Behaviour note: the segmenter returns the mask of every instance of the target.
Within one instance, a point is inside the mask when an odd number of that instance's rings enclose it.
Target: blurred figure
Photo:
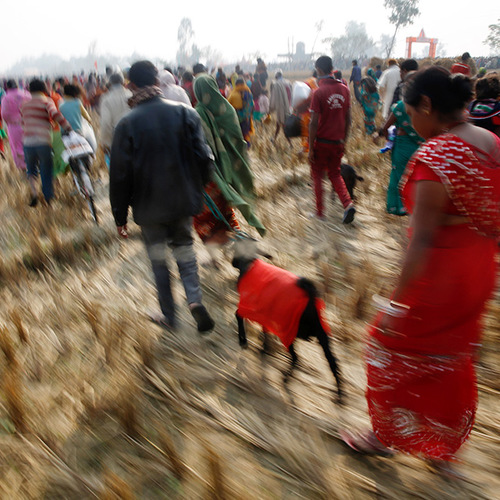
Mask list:
[[[426,140],[409,164],[402,191],[407,209],[412,213],[410,241],[399,279],[391,301],[385,303],[371,328],[366,357],[368,382],[366,395],[373,430],[363,433],[343,431],[342,438],[357,451],[388,456],[397,450],[423,457],[440,472],[453,478],[460,475],[451,466],[456,453],[472,430],[477,404],[477,391],[475,367],[481,332],[481,318],[487,301],[493,293],[497,272],[496,256],[500,234],[500,139],[490,132],[466,123],[464,111],[472,96],[471,80],[462,76],[453,78],[447,69],[434,66],[416,74],[410,81],[404,97],[408,112],[417,133]]]
[[[376,75],[375,70],[371,67],[370,66],[367,70],[367,76],[371,77],[376,83],[378,79]]]
[[[242,78],[237,78],[235,86],[228,99],[229,103],[235,108],[242,133],[247,145],[250,146],[250,140],[254,130],[253,127],[253,122],[252,118],[254,106],[254,102],[252,94],[250,90]]]
[[[333,73],[333,75],[336,79],[341,81],[345,86],[349,87],[348,83],[347,82],[343,77],[342,72],[339,70],[334,70]]]
[[[309,151],[309,126],[311,118],[310,107],[312,99],[313,91],[318,88],[317,79],[317,73],[315,69],[312,76],[303,82],[311,89],[307,97],[294,104],[294,111],[301,117],[301,135],[302,149],[299,154],[307,154]]]
[[[198,104],[196,109],[202,120],[206,138],[215,158],[215,168],[212,174],[212,181],[206,187],[206,191],[209,198],[208,203],[214,202],[217,211],[223,216],[224,220],[215,217],[213,213],[214,207],[210,208],[206,202],[203,209],[195,218],[195,228],[202,241],[206,243],[223,244],[229,242],[228,231],[238,231],[239,227],[234,210],[238,209],[250,225],[254,226],[260,233],[264,235],[265,229],[254,213],[253,207],[255,196],[253,182],[253,176],[250,168],[247,147],[240,128],[236,111],[231,105],[220,93],[215,79],[207,74],[203,74],[196,78],[194,85],[194,89]]]
[[[271,84],[270,103],[270,111],[275,113],[277,122],[274,136],[272,141],[275,142],[280,130],[284,128],[285,118],[290,113],[292,89],[290,83],[284,78],[281,70],[277,70],[275,77],[275,81]],[[287,138],[289,144],[291,144],[289,139]]]
[[[357,101],[360,102],[361,97],[360,93],[361,89],[361,80],[362,78],[361,69],[358,65],[357,60],[352,60],[352,69],[350,79],[349,81],[352,82],[353,86],[354,94]]]
[[[51,120],[58,122],[61,127],[67,131],[71,131],[71,126],[61,113],[57,110],[52,99],[47,96],[47,89],[45,83],[37,78],[29,83],[29,88],[32,98],[21,106],[21,111],[24,137],[23,141],[26,166],[31,195],[29,204],[32,208],[38,204],[37,185],[36,180],[40,172],[42,186],[42,190],[45,200],[49,205],[53,197],[53,163],[51,146],[52,142],[52,131]]]
[[[239,64],[237,64],[234,71],[231,75],[230,80],[231,82],[231,86],[234,88],[237,79],[241,76],[243,76],[243,72]]]
[[[95,154],[97,148],[97,143],[90,116],[84,107],[80,99],[80,88],[71,84],[64,85],[64,99],[59,108],[61,112],[70,124],[73,130],[85,138]]]
[[[0,121],[0,157],[5,158],[5,149],[4,140],[7,136],[7,135],[3,128],[3,124],[1,120]],[[0,117],[1,115],[1,103],[5,95],[5,91],[3,87],[1,85],[0,87]]]
[[[166,245],[172,249],[186,294],[188,305],[201,333],[214,328],[214,322],[203,305],[196,260],[191,233],[193,216],[200,211],[203,203],[202,191],[209,178],[213,158],[204,138],[200,119],[196,112],[189,107],[169,102],[162,98],[162,93],[158,86],[157,69],[150,61],[139,61],[132,65],[129,74],[133,96],[129,101],[133,110],[122,118],[116,127],[112,145],[110,171],[110,201],[119,236],[123,238],[128,237],[127,225],[128,207],[132,205],[135,222],[140,226],[155,278],[161,310],[160,314],[151,313],[150,319],[163,327],[172,329],[176,327],[175,305],[171,289],[170,274],[166,258]]]
[[[413,128],[410,117],[407,115],[405,103],[401,100],[393,106],[390,114],[379,134],[389,140],[389,130],[394,124],[396,128],[396,134],[393,140],[393,145],[391,157],[391,162],[392,166],[387,193],[387,198],[386,209],[388,214],[403,216],[407,214],[399,193],[399,185],[408,163],[411,157],[424,141]],[[410,73],[405,76],[406,81],[415,73]]]
[[[401,80],[400,70],[395,59],[389,59],[388,64],[389,67],[383,72],[377,84],[380,93],[383,101],[383,107],[382,114],[384,119],[387,119],[393,99],[394,93]]]
[[[471,76],[471,68],[468,62],[471,58],[470,53],[466,52],[461,56],[459,61],[453,64],[451,68],[451,74],[462,74],[466,76]]]
[[[375,118],[378,109],[380,105],[380,98],[377,89],[377,85],[375,80],[369,76],[361,80],[360,101],[364,115],[364,119],[365,131],[367,135],[371,135],[376,131]]]
[[[311,120],[309,128],[309,153],[308,158],[310,162],[316,202],[316,211],[315,216],[320,219],[324,219],[323,192],[323,178],[325,170],[344,208],[343,223],[348,224],[352,222],[356,211],[340,172],[341,161],[351,124],[351,105],[349,88],[330,75],[333,69],[332,60],[329,56],[322,56],[316,60],[315,66],[318,77],[318,88],[313,93],[311,105]]]
[[[259,78],[263,88],[265,88],[267,83],[268,76],[267,67],[264,61],[260,58],[261,57],[257,58],[257,64],[255,73],[259,75]]]
[[[169,100],[177,102],[181,102],[191,107],[191,102],[187,93],[183,88],[176,84],[174,76],[168,71],[162,70],[159,74],[159,86],[162,91],[164,97]]]
[[[476,99],[469,105],[469,121],[475,125],[479,126],[491,131],[500,137],[500,81],[497,73],[492,73],[487,76],[476,81],[475,88]]]
[[[109,157],[115,129],[118,123],[121,119],[130,109],[128,102],[132,95],[131,91],[124,87],[124,79],[122,73],[114,73],[109,76],[109,89],[107,93],[102,96],[100,103],[100,143],[105,155],[106,162],[109,168]]]
[[[222,67],[219,67],[216,74],[216,79],[218,86],[219,89],[222,95],[227,98],[228,94],[227,95],[227,90],[228,82],[226,74],[224,72]]]
[[[375,68],[375,75],[377,80],[381,77],[382,73],[381,65],[379,63]]]
[[[193,65],[193,76],[196,77],[200,74],[203,73],[207,73],[207,68],[201,63],[197,63]]]
[[[7,90],[1,102],[1,119],[5,122],[11,151],[16,167],[20,170],[26,170],[26,166],[24,157],[23,142],[23,134],[21,110],[23,104],[31,99],[30,94],[26,91],[19,89],[15,80],[9,79],[6,84]]]
[[[192,107],[196,106],[197,101],[194,92],[193,88],[193,84],[194,78],[192,73],[188,71],[185,71],[182,75],[182,82],[181,86],[186,92],[190,100]]]
[[[395,89],[393,97],[391,106],[399,102],[402,98],[402,93],[405,82],[407,75],[418,70],[419,68],[418,62],[414,59],[406,59],[401,63],[400,70],[400,76],[401,80]]]

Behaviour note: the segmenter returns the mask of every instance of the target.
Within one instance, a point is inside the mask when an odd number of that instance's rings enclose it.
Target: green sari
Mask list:
[[[236,111],[226,99],[221,95],[215,79],[207,74],[199,74],[194,80],[194,92],[198,102],[195,109],[200,115],[207,142],[215,156],[215,168],[213,179],[230,206],[238,209],[250,225],[256,228],[262,236],[265,232],[265,228],[255,215],[253,211],[253,204],[255,197],[253,181],[253,175],[250,169],[246,142],[243,137]]]
[[[52,133],[52,140],[53,162],[53,168],[54,178],[67,172],[69,164],[62,159],[62,154],[65,150],[65,147],[63,143],[60,130],[57,131],[53,130]]]
[[[399,189],[399,184],[405,170],[408,162],[414,153],[424,141],[413,128],[409,117],[406,112],[404,101],[400,101],[393,106],[392,111],[396,119],[395,125],[398,132],[400,130],[404,131],[403,135],[396,135],[392,152],[392,167],[387,194],[387,212],[396,215],[406,215],[406,210],[401,200]]]

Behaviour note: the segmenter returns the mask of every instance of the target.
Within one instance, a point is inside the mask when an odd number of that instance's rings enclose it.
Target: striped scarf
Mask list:
[[[135,107],[142,102],[150,99],[157,96],[163,96],[162,90],[156,84],[151,86],[147,86],[139,88],[133,91],[133,95],[128,99],[128,103],[131,109]]]

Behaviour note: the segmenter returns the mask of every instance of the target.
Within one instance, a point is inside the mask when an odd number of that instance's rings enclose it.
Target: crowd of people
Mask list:
[[[156,283],[160,312],[151,312],[150,319],[170,331],[178,325],[165,247],[172,248],[191,313],[201,333],[214,329],[214,322],[203,303],[192,233],[192,227],[207,246],[225,245],[233,234],[244,235],[238,220],[240,216],[263,237],[266,229],[257,216],[249,149],[256,122],[267,121],[269,113],[275,113],[274,143],[293,109],[301,121],[302,146],[310,164],[315,202],[313,217],[324,221],[323,180],[326,173],[344,208],[342,223],[351,225],[357,212],[340,172],[341,162],[352,126],[352,106],[361,107],[368,144],[395,128],[386,212],[400,216],[411,215],[410,239],[397,284],[389,300],[380,302],[380,312],[370,327],[366,356],[368,382],[366,395],[372,427],[366,431],[344,430],[341,437],[354,451],[390,457],[397,450],[421,456],[445,474],[457,475],[450,465],[472,429],[477,403],[477,390],[474,365],[481,334],[481,318],[495,285],[500,219],[500,83],[494,72],[472,80],[466,52],[450,71],[436,65],[420,70],[416,60],[389,60],[384,72],[380,66],[362,71],[355,60],[349,83],[335,70],[328,55],[317,58],[312,78],[293,86],[278,70],[271,82],[264,62],[259,58],[253,77],[238,66],[228,77],[220,67],[213,76],[199,63],[190,71],[159,70],[149,61],[135,62],[127,72],[127,85],[121,72],[110,71],[105,78],[61,79],[51,83],[34,78],[26,87],[13,80],[7,81],[0,108],[16,168],[27,173],[33,207],[38,201],[36,177],[40,171],[44,199],[49,204],[53,197],[52,179],[60,132],[52,125],[84,135],[95,150],[99,142],[109,163],[111,209],[120,238],[128,238],[128,210],[132,207],[134,220],[140,227]],[[93,107],[100,113],[99,141],[93,137],[91,117],[87,111]],[[377,131],[378,112],[385,122]]]

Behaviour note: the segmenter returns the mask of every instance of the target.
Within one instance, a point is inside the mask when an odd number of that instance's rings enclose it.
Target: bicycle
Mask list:
[[[95,194],[95,190],[89,174],[90,166],[90,159],[93,154],[93,151],[87,140],[82,136],[73,131],[63,135],[62,138],[65,148],[63,155],[63,160],[69,162],[73,180],[77,190],[86,200],[90,210],[92,218],[97,225],[99,223],[94,200]]]

